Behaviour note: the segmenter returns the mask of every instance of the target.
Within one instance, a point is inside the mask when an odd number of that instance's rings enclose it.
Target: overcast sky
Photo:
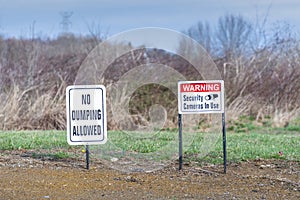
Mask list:
[[[108,36],[135,28],[146,27],[158,27],[167,28],[179,31],[187,30],[190,27],[200,21],[207,21],[210,25],[215,26],[219,17],[229,14],[240,14],[253,22],[257,19],[262,20],[267,14],[268,18],[267,24],[270,25],[278,21],[285,21],[294,27],[298,33],[300,30],[300,0],[119,0],[121,1],[113,0],[0,0],[0,35],[7,37],[30,36],[34,26],[34,33],[39,36],[45,37],[54,37],[63,31],[61,23],[63,12],[73,12],[72,16],[69,18],[72,23],[68,30],[77,34],[88,34],[88,26],[99,26],[102,32]]]

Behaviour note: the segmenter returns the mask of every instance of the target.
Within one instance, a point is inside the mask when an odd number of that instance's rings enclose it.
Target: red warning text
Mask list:
[[[187,84],[181,84],[180,87],[180,92],[220,92],[221,90],[221,83],[189,83]]]

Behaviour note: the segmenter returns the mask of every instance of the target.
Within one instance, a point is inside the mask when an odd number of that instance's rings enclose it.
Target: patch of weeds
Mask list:
[[[300,126],[292,125],[291,126],[287,126],[286,129],[289,131],[293,131],[300,132]]]
[[[70,158],[71,157],[69,153],[63,152],[58,152],[53,155],[55,157],[53,158],[59,159],[63,159]]]
[[[277,154],[273,154],[275,155],[271,156],[271,158],[285,160],[286,159],[284,155],[280,155],[279,153]]]
[[[69,158],[71,157],[69,153],[63,152],[58,152],[54,153],[32,153],[31,157],[36,159],[49,160],[57,160]]]
[[[166,127],[168,128],[163,128],[158,131],[174,132],[178,132],[178,128]]]
[[[229,131],[233,131],[237,133],[241,133],[250,131],[254,130],[258,128],[253,122],[255,121],[254,117],[250,116],[240,116],[238,120],[234,121],[229,121],[230,126],[226,129]]]
[[[291,122],[286,128],[286,130],[291,131],[293,131],[300,132],[300,117],[296,118],[295,120],[291,121]]]

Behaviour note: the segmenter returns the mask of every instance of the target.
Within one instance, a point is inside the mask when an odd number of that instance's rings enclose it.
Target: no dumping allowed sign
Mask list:
[[[66,87],[66,96],[67,118],[67,140],[70,145],[83,145],[98,144],[102,144],[106,143],[107,139],[107,132],[106,109],[106,88],[102,85],[75,85]]]
[[[179,114],[190,114],[213,113],[224,113],[224,80],[207,80],[205,81],[180,81],[178,84],[178,110]]]

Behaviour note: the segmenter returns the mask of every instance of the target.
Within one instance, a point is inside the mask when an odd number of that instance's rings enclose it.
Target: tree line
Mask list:
[[[219,18],[217,26],[213,29],[209,23],[199,22],[183,32],[203,46],[216,64],[225,82],[226,92],[226,101],[228,120],[234,120],[243,115],[253,116],[256,121],[263,124],[266,118],[271,118],[274,126],[285,126],[300,113],[300,98],[299,94],[300,88],[300,62],[299,40],[290,25],[285,23],[277,23],[268,31],[264,22],[252,22],[240,15],[227,14]],[[28,38],[0,38],[0,129],[6,130],[11,129],[65,129],[66,124],[65,107],[65,89],[67,85],[73,84],[78,70],[81,64],[92,49],[103,40],[98,33],[91,32],[89,36],[76,36],[70,33],[52,39]],[[178,56],[161,50],[138,49],[132,54],[120,57],[105,75],[108,83],[133,67],[148,62],[159,62],[172,67],[183,74],[193,77],[195,71],[191,65]],[[150,86],[143,86],[133,94],[132,101],[141,101],[139,105],[131,103],[130,112],[135,115],[146,115],[151,103],[159,102],[168,108],[168,118],[170,126],[176,127],[176,117],[177,99],[165,88],[154,84]],[[112,129],[116,128],[112,121],[107,128]],[[137,123],[142,123],[140,119],[136,119]],[[144,101],[146,95],[148,100]],[[147,54],[147,57],[141,56]]]

